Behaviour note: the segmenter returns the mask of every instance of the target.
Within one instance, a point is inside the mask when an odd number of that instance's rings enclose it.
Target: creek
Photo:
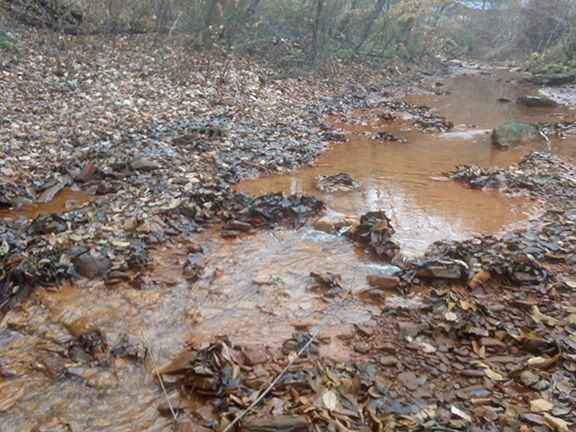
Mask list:
[[[298,328],[318,329],[339,301],[306,288],[311,282],[310,271],[342,274],[343,286],[352,292],[351,300],[329,321],[322,334],[332,341],[319,347],[322,355],[343,362],[354,355],[344,340],[358,326],[366,325],[388,305],[401,304],[407,308],[420,301],[417,292],[401,297],[390,293],[383,304],[367,302],[355,295],[367,286],[366,275],[394,273],[394,267],[375,263],[344,236],[328,234],[307,225],[299,230],[277,229],[243,235],[236,239],[222,239],[215,230],[198,234],[193,241],[204,246],[207,264],[201,279],[191,285],[182,277],[182,267],[187,258],[186,244],[165,244],[151,254],[150,270],[142,274],[144,290],[123,283],[110,288],[101,281],[80,281],[53,288],[40,288],[18,308],[10,311],[0,324],[1,366],[10,379],[0,378],[0,392],[13,394],[19,401],[0,417],[0,431],[27,431],[56,419],[71,426],[71,430],[171,431],[172,421],[157,412],[163,398],[149,358],[142,362],[117,359],[102,367],[63,363],[64,345],[89,329],[98,329],[109,347],[117,346],[126,334],[138,339],[144,334],[158,365],[172,359],[188,343],[204,347],[217,336],[225,335],[234,343],[279,346]],[[330,123],[345,130],[350,141],[336,144],[312,167],[306,167],[290,173],[245,181],[235,186],[238,191],[257,194],[273,191],[314,194],[328,203],[329,210],[355,218],[372,210],[384,210],[391,218],[404,255],[421,255],[434,240],[463,239],[476,234],[494,234],[524,225],[541,213],[540,204],[525,197],[508,197],[498,192],[471,191],[444,178],[441,173],[460,164],[474,164],[484,167],[514,164],[533,147],[527,146],[506,151],[491,149],[489,131],[500,121],[517,118],[528,122],[551,121],[561,116],[573,121],[573,113],[565,108],[529,110],[518,105],[498,103],[497,98],[513,99],[534,89],[511,84],[501,77],[476,73],[441,79],[446,95],[413,92],[397,95],[400,100],[433,107],[456,125],[450,132],[424,132],[413,127],[411,118],[400,114],[396,121],[380,120],[381,109],[363,110],[332,117]],[[316,188],[316,175],[329,175],[345,172],[362,185],[358,190],[345,193],[324,193]],[[553,153],[568,159],[576,157],[576,139],[552,140]],[[405,143],[376,141],[369,136],[384,130],[406,139]],[[46,211],[53,211],[59,202],[63,209],[65,202],[57,198]],[[202,412],[201,402],[191,401],[190,405]]]

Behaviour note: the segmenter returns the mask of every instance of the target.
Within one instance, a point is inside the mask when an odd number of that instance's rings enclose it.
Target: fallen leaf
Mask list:
[[[494,380],[497,381],[503,381],[505,380],[503,376],[500,374],[488,368],[484,371],[489,378]]]
[[[451,413],[458,416],[463,419],[471,423],[472,423],[472,417],[467,413],[454,405],[452,405],[451,408]]]
[[[323,403],[326,408],[330,411],[335,411],[338,405],[338,400],[337,396],[334,391],[328,390],[323,393],[322,398]]]
[[[531,412],[535,413],[539,413],[546,412],[552,410],[554,406],[553,403],[545,399],[536,399],[530,401],[530,408]]]
[[[569,423],[563,420],[553,416],[547,413],[544,413],[543,415],[548,425],[552,427],[555,431],[560,432],[570,432],[570,428],[568,427],[573,423]]]

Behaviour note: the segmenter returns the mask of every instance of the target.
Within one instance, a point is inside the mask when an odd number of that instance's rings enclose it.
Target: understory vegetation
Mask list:
[[[569,63],[573,61],[576,45],[575,0],[496,0],[492,1],[424,0],[285,0],[281,1],[261,0],[99,0],[95,1],[37,0],[1,0],[0,6],[28,24],[50,27],[59,32],[73,34],[101,34],[109,37],[126,33],[150,33],[185,37],[185,43],[193,50],[220,50],[250,55],[279,65],[289,70],[313,67],[318,68],[335,61],[350,64],[364,61],[382,62],[397,56],[412,62],[433,55],[454,56],[470,55],[485,60],[521,60],[539,68],[544,63]],[[2,31],[0,45],[14,52],[18,44]]]

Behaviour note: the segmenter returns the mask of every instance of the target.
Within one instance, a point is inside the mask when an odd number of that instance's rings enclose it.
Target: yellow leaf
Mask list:
[[[552,410],[554,406],[553,403],[545,399],[536,399],[531,401],[530,402],[530,406],[531,412],[535,413],[539,413],[546,412]]]
[[[337,396],[333,391],[329,390],[328,390],[323,393],[322,398],[323,403],[326,409],[330,410],[328,411],[335,411],[338,405],[338,400]]]
[[[468,302],[464,300],[460,300],[460,305],[463,310],[466,311],[468,310],[470,306]]]
[[[545,419],[549,426],[551,426],[555,431],[560,432],[570,432],[569,425],[571,425],[571,423],[569,423],[561,419],[554,417],[547,413],[544,413],[543,415]]]
[[[221,3],[219,1],[216,6],[217,6],[218,10],[219,10],[220,16],[223,16],[223,7]]]
[[[500,374],[488,368],[484,370],[486,374],[490,379],[497,381],[504,381],[504,377]]]

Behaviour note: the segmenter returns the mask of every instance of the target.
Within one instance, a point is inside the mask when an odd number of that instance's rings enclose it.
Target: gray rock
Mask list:
[[[503,122],[493,130],[491,137],[493,146],[499,148],[505,148],[516,145],[524,144],[528,142],[545,140],[544,136],[534,127],[516,120]]]
[[[135,160],[131,163],[131,165],[132,169],[136,170],[145,171],[151,171],[157,169],[158,169],[162,166],[156,162],[150,160],[145,158],[140,158]]]
[[[74,267],[77,273],[85,278],[92,279],[98,276],[104,276],[111,269],[111,262],[107,257],[87,252],[76,257],[73,261]]]
[[[463,278],[466,274],[465,264],[457,261],[443,260],[439,260],[426,263],[421,268],[416,271],[416,277],[423,278],[459,279]]]
[[[538,85],[560,85],[572,83],[576,80],[576,75],[573,73],[567,72],[565,73],[548,73],[540,74],[529,77],[523,79],[522,82],[532,83]]]
[[[413,372],[409,371],[408,371],[400,373],[397,377],[397,381],[402,385],[408,389],[412,391],[416,389],[418,387],[417,378],[417,377]]]
[[[527,107],[557,107],[558,103],[555,100],[545,96],[539,95],[525,95],[517,98],[516,102]]]

